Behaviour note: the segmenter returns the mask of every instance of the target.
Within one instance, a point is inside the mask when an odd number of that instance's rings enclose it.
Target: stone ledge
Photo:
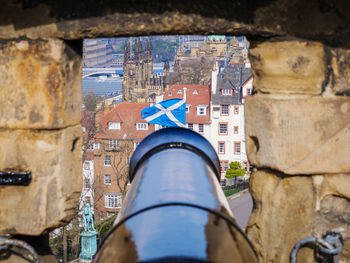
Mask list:
[[[286,174],[315,174],[338,173],[350,173],[350,97],[341,97],[323,98],[319,97],[307,98],[292,98],[288,99],[276,98],[266,95],[255,95],[247,98],[245,105],[246,135],[247,137],[247,151],[248,157],[251,163],[258,168],[268,168],[282,172]]]

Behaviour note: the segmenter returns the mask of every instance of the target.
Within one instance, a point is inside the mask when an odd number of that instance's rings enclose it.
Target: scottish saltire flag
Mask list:
[[[145,120],[150,123],[157,124],[170,127],[185,127],[186,115],[186,104],[185,99],[172,99],[168,100],[165,100],[153,105],[146,108],[141,111],[141,118]]]

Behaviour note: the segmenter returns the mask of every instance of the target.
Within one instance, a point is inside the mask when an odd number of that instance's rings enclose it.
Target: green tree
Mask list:
[[[241,165],[239,162],[235,161],[230,163],[230,167],[231,168],[227,169],[225,177],[229,179],[231,179],[235,178],[235,181],[238,176],[244,176],[246,174],[246,170],[241,168],[243,167]]]

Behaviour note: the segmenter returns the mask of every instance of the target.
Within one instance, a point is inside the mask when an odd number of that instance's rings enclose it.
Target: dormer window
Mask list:
[[[148,123],[136,123],[136,130],[148,130]]]
[[[109,122],[108,125],[108,129],[111,130],[120,130],[120,122]]]
[[[233,90],[228,88],[223,89],[221,91],[221,95],[228,96],[232,96],[233,94]]]
[[[197,95],[195,94],[198,94],[197,90],[195,90],[194,89],[193,94]]]

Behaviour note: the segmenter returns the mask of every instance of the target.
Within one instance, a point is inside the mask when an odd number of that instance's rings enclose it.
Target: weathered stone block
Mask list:
[[[289,262],[289,256],[292,249],[296,242],[303,238],[312,236],[317,237],[321,237],[328,231],[335,231],[341,234],[346,241],[350,237],[350,198],[350,175],[332,175],[302,176],[287,176],[283,174],[274,174],[260,171],[252,174],[250,181],[250,191],[254,200],[254,208],[246,230],[249,238],[254,245],[257,251],[261,262]],[[315,262],[314,257],[314,251],[308,247],[300,249],[298,255],[297,262]],[[343,263],[350,261],[350,243],[345,241],[344,246],[344,251],[339,256]]]
[[[264,42],[251,49],[249,55],[252,65],[252,69],[254,76],[254,87],[255,91],[263,93],[286,94],[301,94],[316,95],[322,93],[322,85],[325,80],[325,67],[324,49],[322,44],[317,42],[285,41],[277,42]]]
[[[350,50],[340,49],[335,49],[331,51],[332,55],[331,63],[331,67],[333,71],[334,77],[333,86],[334,84],[333,89],[336,94],[343,95],[343,94],[350,95]]]
[[[245,105],[246,134],[247,138],[247,151],[250,162],[259,168],[265,167],[280,171],[287,174],[314,174],[337,173],[350,173],[350,97],[343,97],[321,98],[322,97],[281,99],[263,95],[252,96],[247,98]]]
[[[52,129],[60,128],[78,124],[81,118],[81,56],[78,54],[62,40],[23,40],[3,42],[0,43],[0,88],[1,92],[0,101],[0,128],[19,128]]]
[[[38,131],[32,130],[20,130],[2,129],[0,132],[0,143],[2,146],[0,150],[0,170],[32,171],[32,181],[29,186],[8,186],[0,188],[0,234],[15,234],[38,235],[46,229],[56,227],[63,223],[67,223],[72,217],[78,201],[82,185],[81,156],[81,125],[63,129],[51,131],[45,130]]]

